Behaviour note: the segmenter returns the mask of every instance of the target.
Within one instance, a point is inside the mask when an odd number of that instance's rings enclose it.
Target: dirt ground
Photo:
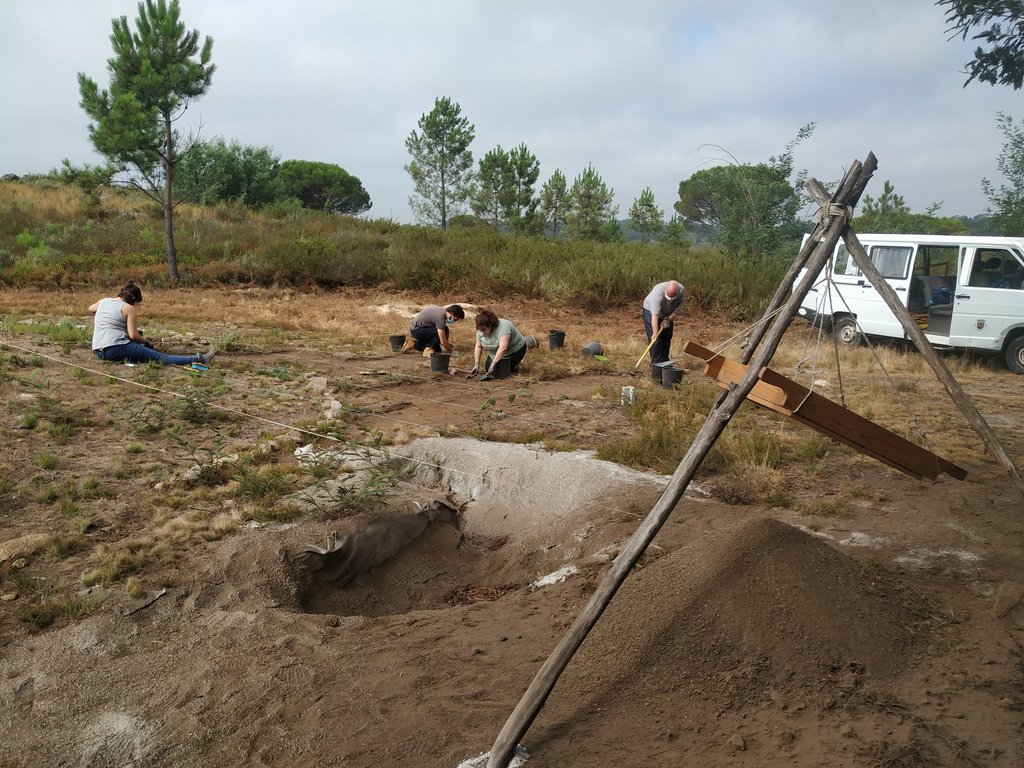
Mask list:
[[[542,341],[518,377],[485,385],[465,379],[469,347],[451,361],[458,375],[433,375],[422,356],[392,354],[387,341],[422,297],[229,293],[193,308],[186,290],[147,297],[144,322],[169,343],[196,349],[229,333],[235,341],[215,363],[232,445],[256,444],[273,436],[281,453],[310,443],[317,452],[346,447],[310,436],[325,409],[350,416],[353,428],[386,436],[389,460],[407,467],[388,509],[447,496],[463,509],[461,527],[436,522],[395,556],[344,587],[322,582],[296,562],[295,553],[360,523],[315,510],[282,523],[245,523],[235,485],[187,504],[180,514],[235,514],[231,532],[210,541],[181,540],[174,558],[130,593],[122,579],[108,585],[99,609],[40,629],[19,621],[27,580],[78,583],[91,564],[86,555],[50,559],[30,537],[52,534],[68,521],[54,505],[31,494],[47,478],[33,457],[54,452],[58,470],[110,480],[116,491],[77,502],[94,521],[85,536],[140,537],[156,525],[146,505],[181,484],[188,465],[165,434],[136,438],[115,415],[133,397],[172,398],[195,378],[178,369],[102,368],[82,346],[67,350],[31,333],[0,333],[6,356],[43,356],[40,366],[0,378],[8,480],[0,505],[0,766],[204,766],[456,766],[487,751],[526,688],[667,483],[664,475],[623,468],[563,447],[591,449],[637,429],[618,402],[621,386],[635,386],[638,398],[663,396],[661,388],[631,369],[644,344],[629,311],[587,318],[526,302],[496,308]],[[716,495],[714,474],[700,474],[568,667],[522,742],[529,767],[702,766],[1024,766],[1024,498],[912,353],[892,382],[942,455],[969,471],[967,480],[916,481],[847,449],[829,451],[812,466],[786,466],[786,504],[729,504]],[[1024,377],[981,365],[958,376],[1017,464],[1024,463]],[[25,408],[41,396],[91,403],[97,414],[60,443],[22,427]],[[0,296],[2,314],[41,321],[71,314],[84,324],[88,298],[12,293]],[[845,382],[890,418],[877,368],[847,371]],[[741,329],[695,314],[679,333],[713,346]],[[678,398],[714,388],[690,361]],[[579,359],[578,349],[592,337],[605,342],[609,364]],[[546,330],[567,329],[566,349],[547,350]],[[517,443],[475,439],[515,434]],[[787,360],[802,357],[794,341]]]

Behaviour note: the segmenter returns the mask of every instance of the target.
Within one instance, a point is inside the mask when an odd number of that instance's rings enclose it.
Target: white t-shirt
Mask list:
[[[125,303],[120,298],[113,297],[101,299],[95,315],[92,350],[101,350],[108,347],[126,344],[130,341],[127,329],[127,321],[121,310]]]

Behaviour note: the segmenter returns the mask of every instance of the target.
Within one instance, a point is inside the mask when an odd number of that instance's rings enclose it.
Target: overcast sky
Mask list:
[[[1006,86],[962,85],[971,43],[948,39],[942,9],[929,0],[779,0],[565,0],[181,0],[183,22],[212,39],[216,71],[209,93],[194,102],[181,125],[202,127],[202,134],[271,149],[281,158],[336,163],[360,179],[374,202],[367,216],[412,222],[405,139],[439,96],[455,100],[477,131],[471,148],[476,161],[498,144],[507,149],[524,142],[541,163],[539,186],[558,168],[571,183],[590,163],[613,190],[623,218],[644,187],[652,188],[658,205],[669,216],[681,181],[703,168],[730,161],[759,163],[780,152],[806,122],[818,128],[795,152],[795,166],[826,182],[838,179],[851,161],[875,152],[880,166],[866,192],[878,197],[887,178],[916,213],[941,200],[943,215],[976,215],[989,206],[979,186],[982,178],[1000,179],[995,163],[1003,143],[995,113],[1024,117],[1022,94]],[[136,0],[0,0],[0,174],[47,172],[67,157],[75,164],[100,162],[87,139],[87,119],[79,104],[76,74],[82,71],[106,87],[112,17],[137,17]]]

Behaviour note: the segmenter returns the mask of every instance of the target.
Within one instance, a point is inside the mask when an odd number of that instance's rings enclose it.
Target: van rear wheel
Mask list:
[[[859,346],[862,342],[863,338],[855,320],[847,315],[835,321],[833,328],[833,336],[841,343],[848,346]]]
[[[1005,354],[1006,362],[1009,369],[1016,374],[1024,375],[1024,336],[1018,336],[1010,342],[1007,346]]]

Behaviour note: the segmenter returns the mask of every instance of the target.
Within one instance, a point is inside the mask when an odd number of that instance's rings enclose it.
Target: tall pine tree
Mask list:
[[[542,221],[543,230],[545,235],[550,231],[550,239],[556,239],[561,228],[564,224],[569,203],[569,197],[566,178],[560,170],[556,169],[548,180],[542,187],[539,204],[539,211]]]
[[[182,138],[174,125],[192,100],[204,94],[210,85],[215,68],[211,61],[213,39],[207,36],[200,47],[198,30],[187,32],[180,18],[179,0],[145,0],[139,4],[134,33],[130,30],[127,17],[113,18],[111,40],[114,56],[106,62],[111,79],[108,90],[101,90],[94,81],[81,72],[78,77],[82,108],[90,118],[89,135],[94,147],[122,172],[127,183],[145,192],[163,206],[167,266],[170,278],[178,279],[177,254],[174,239],[172,183]]]
[[[404,167],[414,182],[415,192],[408,200],[419,221],[436,224],[445,230],[451,217],[459,213],[471,195],[473,178],[472,168],[473,160],[469,146],[475,137],[475,129],[461,113],[461,106],[447,98],[437,98],[433,109],[430,113],[422,115],[418,123],[419,130],[414,130],[406,140],[406,148],[413,159]]]
[[[657,208],[652,190],[647,186],[633,203],[629,211],[631,227],[639,234],[641,242],[645,243],[659,235],[664,228],[664,211]]]
[[[613,239],[618,228],[614,221],[618,213],[618,207],[613,205],[614,191],[608,187],[592,165],[588,165],[581,175],[576,178],[569,193],[569,203],[566,219],[566,224],[572,236],[577,239],[588,240],[600,240]]]

